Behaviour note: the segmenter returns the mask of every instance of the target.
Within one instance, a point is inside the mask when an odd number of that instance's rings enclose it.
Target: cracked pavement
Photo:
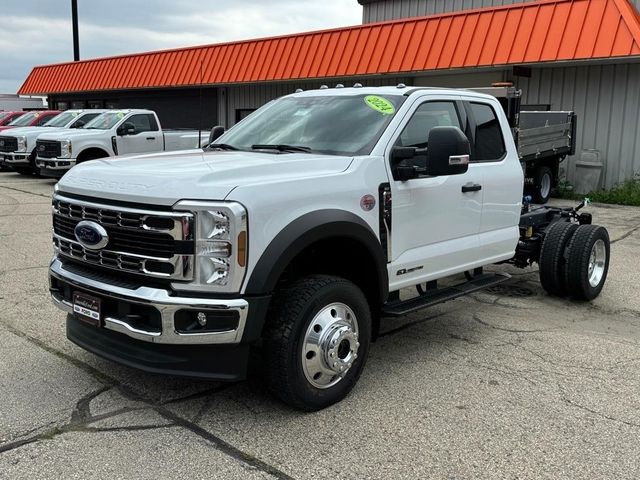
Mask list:
[[[235,385],[149,375],[101,359],[71,344],[65,337],[64,317],[48,299],[46,274],[50,253],[50,198],[54,182],[4,172],[0,176],[0,479],[41,478],[297,478],[550,478],[639,478],[640,470],[640,207],[590,206],[595,221],[608,227],[613,243],[609,278],[601,296],[589,304],[548,297],[538,284],[536,267],[521,271],[505,265],[491,268],[513,274],[509,283],[396,320],[385,321],[380,339],[372,346],[369,361],[355,390],[344,402],[315,414],[301,414],[282,405],[267,394],[259,376]]]

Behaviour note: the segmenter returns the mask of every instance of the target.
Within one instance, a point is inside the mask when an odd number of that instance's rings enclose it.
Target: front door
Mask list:
[[[122,124],[132,124],[135,129],[134,134],[130,135],[117,136],[118,155],[123,155],[137,153],[150,153],[163,151],[164,147],[163,135],[153,114],[135,114],[125,120]]]
[[[473,185],[481,186],[483,182],[483,167],[479,164],[470,164],[466,174],[418,178],[403,182],[395,179],[391,181],[392,205],[391,253],[389,269],[390,287],[393,290],[470,269],[479,257],[479,247],[478,234],[480,229],[483,200],[483,191],[466,188]],[[439,96],[437,101],[423,101],[416,104],[407,122],[394,142],[394,146],[426,147],[430,129],[436,126],[455,126],[466,132],[466,113],[458,97],[443,98]],[[426,164],[426,156],[419,156],[407,161],[422,167]]]

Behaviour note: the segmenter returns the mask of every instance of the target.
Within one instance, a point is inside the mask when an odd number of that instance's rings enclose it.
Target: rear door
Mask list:
[[[472,148],[470,165],[483,170],[484,180],[482,184],[483,198],[482,218],[479,230],[479,241],[482,263],[489,264],[513,257],[519,236],[519,223],[523,186],[523,174],[514,142],[506,117],[498,101],[468,97],[464,102],[469,122],[469,134]]]
[[[396,179],[391,180],[392,204],[391,263],[389,268],[390,286],[392,290],[465,270],[473,267],[479,256],[478,234],[480,229],[483,198],[483,190],[463,192],[463,188],[472,185],[482,186],[483,180],[483,166],[479,164],[470,165],[466,174],[418,178],[403,182]],[[388,160],[393,146],[427,147],[428,132],[435,126],[456,126],[465,131],[467,127],[466,112],[459,96],[438,96],[437,100],[424,99],[417,101],[410,111],[409,118],[387,151]],[[426,156],[419,156],[407,161],[421,167],[426,163]]]
[[[117,136],[118,155],[138,153],[149,153],[163,151],[163,136],[154,114],[144,114],[135,114],[126,119],[123,123],[123,125],[128,123],[134,125],[135,131],[132,135]]]

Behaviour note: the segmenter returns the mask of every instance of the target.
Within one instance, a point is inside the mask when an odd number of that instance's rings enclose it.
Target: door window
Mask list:
[[[448,101],[440,102],[427,102],[419,106],[407,124],[396,142],[396,146],[423,148],[427,147],[429,133],[432,128],[438,126],[454,126],[460,128],[461,124],[455,103],[452,101]],[[426,155],[417,155],[411,159],[402,162],[406,165],[414,165],[422,168],[426,167]]]
[[[158,130],[158,125],[156,121],[154,116],[150,114],[137,114],[139,115],[134,115],[127,120],[127,123],[131,123],[135,128],[135,135],[143,132],[156,131]]]
[[[471,103],[470,105],[476,125],[475,130],[474,155],[473,160],[478,162],[487,161],[500,161],[506,153],[505,143],[503,138],[501,126],[494,110],[489,104]]]

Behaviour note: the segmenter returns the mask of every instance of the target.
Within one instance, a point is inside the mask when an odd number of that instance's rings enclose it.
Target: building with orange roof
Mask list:
[[[358,0],[363,7],[363,25],[283,36],[136,54],[35,67],[18,92],[23,95],[47,95],[52,108],[142,107],[155,109],[167,127],[208,127],[219,124],[229,127],[271,99],[294,91],[327,85],[361,83],[367,85],[405,84],[419,86],[478,87],[508,80],[523,91],[523,104],[526,109],[573,110],[578,113],[577,152],[563,164],[565,177],[572,183],[581,175],[598,175],[597,185],[608,188],[640,172],[640,0]],[[203,103],[204,118],[200,118],[200,97]]]

